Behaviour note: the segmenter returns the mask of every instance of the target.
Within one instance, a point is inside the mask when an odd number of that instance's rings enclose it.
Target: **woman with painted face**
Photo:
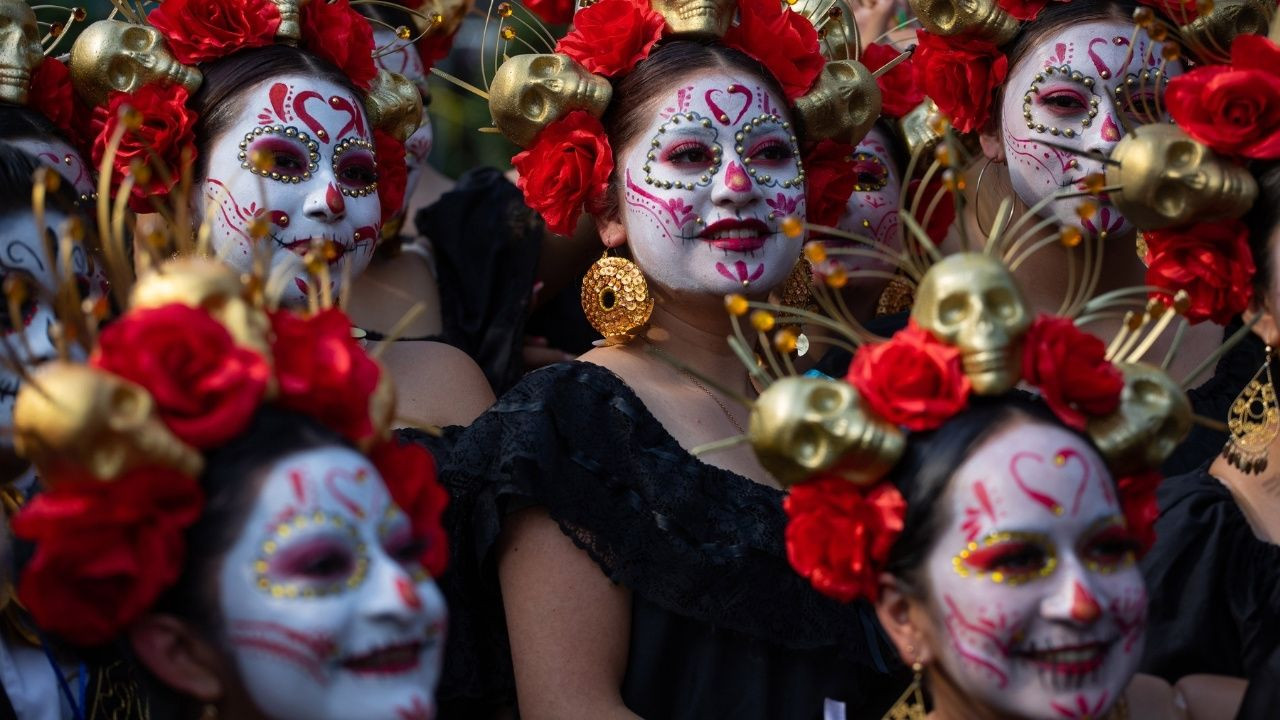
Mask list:
[[[212,260],[178,259],[141,278],[132,293],[133,308],[99,335],[90,366],[63,361],[46,364],[19,393],[14,420],[20,449],[34,462],[48,488],[14,517],[14,532],[36,546],[18,586],[18,596],[45,633],[93,649],[124,638],[149,678],[150,717],[168,720],[204,718],[432,718],[447,619],[443,598],[431,577],[441,574],[448,554],[439,520],[446,499],[426,450],[391,439],[389,424],[395,412],[385,371],[351,338],[349,321],[337,309],[306,316],[287,310],[267,312],[230,270]]]
[[[265,264],[270,284],[286,306],[325,304],[323,296],[345,298],[351,281],[370,263],[384,221],[399,214],[405,183],[404,144],[420,124],[420,98],[410,82],[374,66],[372,32],[366,20],[343,1],[303,5],[265,0],[222,0],[212,3],[166,0],[144,19],[99,21],[86,29],[72,48],[71,73],[81,95],[107,112],[95,143],[95,162],[110,160],[114,193],[129,193],[129,206],[138,213],[167,208],[185,199],[171,198],[186,167],[193,179],[188,209],[209,249],[236,271],[248,273]],[[436,342],[421,349],[417,376],[399,388],[402,409],[417,424],[467,423],[493,401],[483,377],[465,354]],[[138,69],[129,48],[147,40],[150,65]],[[429,390],[444,383],[455,391],[446,403]],[[113,61],[133,69],[127,73],[105,73]],[[132,170],[139,163],[147,168],[141,177]]]
[[[781,544],[783,514],[777,481],[742,447],[694,456],[689,449],[743,431],[747,417],[735,398],[756,392],[724,339],[731,331],[725,308],[726,292],[763,297],[793,271],[803,238],[783,231],[787,216],[804,217],[805,189],[797,118],[822,64],[810,21],[771,1],[737,3],[741,24],[726,33],[734,9],[690,22],[623,0],[603,0],[580,11],[558,55],[513,56],[489,85],[498,127],[520,138],[519,112],[502,104],[527,78],[556,74],[572,92],[567,113],[539,130],[515,161],[526,200],[557,233],[574,227],[584,204],[590,209],[607,252],[584,280],[583,307],[609,342],[579,359],[533,372],[456,439],[442,475],[453,496],[451,535],[463,552],[445,588],[456,614],[441,702],[517,702],[522,718],[813,718],[828,694],[877,711],[874,696],[893,684],[873,660],[883,652],[867,606],[842,607],[819,596],[787,572]],[[764,28],[788,28],[782,39]]]

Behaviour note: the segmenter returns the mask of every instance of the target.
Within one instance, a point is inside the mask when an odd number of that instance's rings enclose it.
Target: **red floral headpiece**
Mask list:
[[[393,410],[393,392],[383,370],[352,337],[350,320],[336,308],[309,316],[250,308],[260,318],[230,326],[201,307],[172,303],[132,310],[102,332],[87,371],[61,362],[42,368],[34,382],[19,392],[14,424],[49,490],[35,498],[12,520],[15,534],[36,544],[36,552],[19,583],[19,595],[38,625],[80,645],[96,645],[110,640],[145,612],[179,577],[185,556],[184,533],[201,515],[204,499],[193,465],[182,458],[220,447],[246,431],[258,409],[268,403],[310,416],[368,453],[397,505],[407,514],[424,547],[421,563],[434,576],[445,571],[448,545],[440,521],[448,494],[437,484],[433,459],[424,448],[392,439],[388,430]],[[51,405],[41,404],[41,376],[51,387],[68,373],[90,373],[96,383],[148,397],[160,427],[138,429],[124,465],[92,466],[57,460],[56,431],[46,445],[40,442]],[[230,273],[208,260],[199,272]],[[89,444],[120,442],[108,436],[89,438]],[[86,412],[117,412],[90,407]]]

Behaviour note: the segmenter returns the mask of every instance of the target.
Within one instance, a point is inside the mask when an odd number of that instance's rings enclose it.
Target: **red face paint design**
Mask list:
[[[745,171],[743,171],[742,166],[735,162],[730,162],[726,175],[725,182],[725,187],[734,192],[745,192],[751,189],[751,180]]]

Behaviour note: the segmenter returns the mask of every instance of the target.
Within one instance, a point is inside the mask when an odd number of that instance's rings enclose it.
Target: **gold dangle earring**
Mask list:
[[[648,323],[655,303],[643,274],[635,263],[625,258],[609,256],[607,251],[591,266],[583,280],[581,294],[581,304],[587,319],[593,328],[602,335],[609,345],[624,344],[634,338],[635,333]]]
[[[1231,404],[1227,423],[1231,435],[1222,453],[1229,463],[1247,474],[1259,474],[1268,467],[1268,453],[1270,446],[1280,432],[1280,413],[1272,377],[1272,347],[1267,344],[1264,364]]]
[[[914,674],[911,684],[883,717],[882,720],[925,720],[927,715],[921,686],[923,666],[918,661],[911,666]]]

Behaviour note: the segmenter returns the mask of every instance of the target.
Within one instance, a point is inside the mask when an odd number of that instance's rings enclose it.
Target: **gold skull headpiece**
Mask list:
[[[21,105],[30,102],[30,85],[33,74],[43,64],[45,57],[55,52],[60,43],[75,25],[85,19],[86,15],[84,8],[61,9],[55,6],[41,6],[34,8],[25,0],[0,0],[0,101]],[[60,13],[55,21],[45,23],[37,18],[35,10]],[[48,27],[46,32],[41,26]]]

